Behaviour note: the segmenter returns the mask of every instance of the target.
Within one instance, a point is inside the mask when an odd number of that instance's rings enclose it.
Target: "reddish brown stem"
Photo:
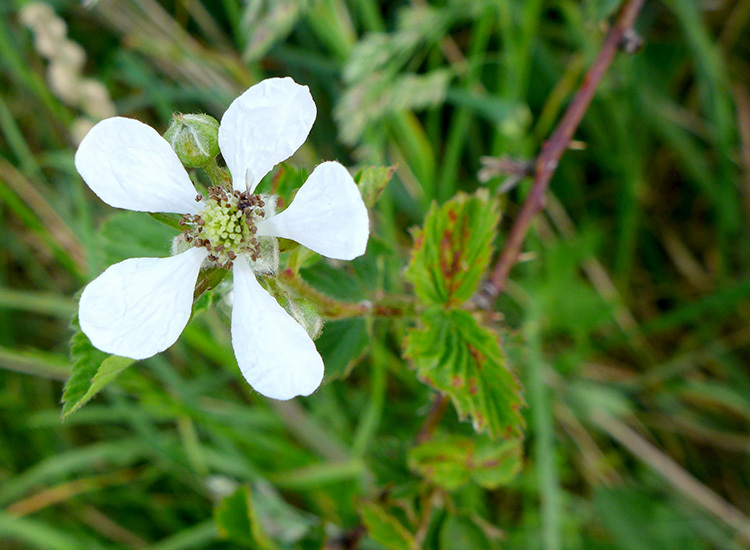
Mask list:
[[[517,261],[527,232],[533,219],[544,207],[547,188],[562,155],[569,146],[574,134],[588,107],[600,82],[613,61],[619,49],[623,48],[627,51],[631,51],[632,40],[626,40],[632,33],[632,27],[645,0],[628,0],[621,9],[616,22],[610,29],[599,53],[551,137],[543,144],[541,152],[537,158],[532,188],[520,212],[513,225],[506,244],[489,278],[485,283],[477,303],[485,309],[491,309],[496,298],[504,289],[511,270]]]
[[[551,137],[544,144],[535,165],[532,189],[515,221],[507,242],[496,264],[490,277],[485,283],[476,301],[479,306],[486,309],[491,309],[497,296],[504,288],[511,269],[518,259],[525,236],[535,215],[543,209],[546,191],[550,180],[564,151],[568,148],[575,132],[588,107],[599,84],[620,48],[632,54],[639,42],[632,28],[638,14],[645,0],[628,0],[621,9],[615,25],[610,29],[599,54],[586,76]],[[433,405],[420,430],[416,442],[420,443],[430,439],[448,405],[448,397],[442,394],[436,394]]]
[[[416,444],[422,443],[430,439],[433,433],[444,413],[448,405],[449,399],[445,394],[440,393],[436,393],[433,400],[433,404],[430,411],[423,424],[416,438]]]

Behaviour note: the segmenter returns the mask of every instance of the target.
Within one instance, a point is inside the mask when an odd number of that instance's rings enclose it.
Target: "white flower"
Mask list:
[[[79,306],[80,327],[96,347],[106,352],[142,360],[166,349],[174,343],[190,319],[194,289],[201,267],[216,261],[216,243],[201,248],[200,238],[196,246],[169,258],[133,258],[111,266],[83,290]],[[218,205],[209,198],[196,203],[196,190],[172,148],[153,128],[135,120],[117,117],[99,122],[82,141],[75,157],[76,167],[90,188],[108,205],[139,211],[184,214],[187,221],[196,221]],[[307,333],[257,281],[253,271],[254,260],[244,246],[233,259],[234,283],[234,302],[231,322],[232,342],[241,372],[255,390],[276,400],[311,394],[322,382],[324,363]],[[241,210],[247,197],[259,202],[259,197],[251,194],[265,174],[296,151],[307,138],[317,112],[308,88],[295,83],[291,78],[265,80],[247,90],[233,102],[223,116],[219,130],[220,149],[233,177],[234,195],[227,194]],[[327,257],[348,260],[364,254],[369,234],[368,214],[358,188],[346,169],[335,162],[325,162],[316,167],[289,206],[279,214],[246,209],[248,222],[256,236],[281,237],[293,240]],[[229,220],[247,231],[242,213]]]

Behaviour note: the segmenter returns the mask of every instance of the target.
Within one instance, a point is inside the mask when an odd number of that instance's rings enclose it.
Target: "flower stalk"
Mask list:
[[[400,317],[407,318],[414,317],[419,313],[416,300],[405,297],[393,298],[378,302],[365,301],[359,302],[346,302],[335,299],[315,289],[307,283],[290,269],[279,271],[278,278],[279,282],[294,294],[308,300],[314,305],[321,316],[329,320],[337,320],[361,317]]]

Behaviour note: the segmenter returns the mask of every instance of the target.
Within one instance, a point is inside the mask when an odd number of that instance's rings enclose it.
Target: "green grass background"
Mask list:
[[[249,483],[267,535],[284,548],[347,548],[344,535],[358,532],[361,502],[381,502],[423,548],[672,549],[747,547],[750,502],[750,0],[647,0],[636,27],[646,42],[641,52],[615,60],[553,178],[545,211],[536,220],[506,294],[497,303],[512,365],[527,389],[525,467],[509,485],[488,492],[472,482],[446,493],[408,470],[406,459],[433,397],[401,357],[401,339],[410,319],[330,323],[318,344],[329,368],[325,385],[311,397],[278,404],[253,394],[235,367],[224,310],[216,306],[198,314],[172,349],[132,367],[86,406],[61,424],[60,395],[70,369],[67,345],[78,290],[111,263],[128,256],[168,254],[168,235],[145,215],[115,213],[89,191],[74,169],[75,125],[97,113],[90,99],[64,101],[50,85],[50,63],[35,49],[34,36],[20,18],[21,0],[5,0],[0,6],[0,548],[236,548],[218,530],[212,514],[224,488]],[[485,186],[496,192],[505,180],[477,181],[483,155],[533,158],[556,123],[602,43],[607,20],[619,7],[616,0],[267,1],[105,0],[88,4],[61,0],[49,2],[87,56],[77,78],[95,79],[109,92],[118,114],[143,120],[163,133],[173,112],[206,112],[219,118],[233,97],[263,77],[289,75],[310,87],[318,107],[318,121],[294,163],[309,170],[322,159],[338,159],[349,166],[398,164],[396,175],[372,213],[373,234],[366,257],[343,269],[320,265],[306,274],[311,282],[350,300],[410,291],[402,276],[411,245],[410,228],[420,225],[431,202]],[[501,196],[504,216],[496,243],[499,248],[529,187],[524,182]],[[439,428],[444,433],[471,434],[450,406]],[[354,548],[395,548],[365,535]]]

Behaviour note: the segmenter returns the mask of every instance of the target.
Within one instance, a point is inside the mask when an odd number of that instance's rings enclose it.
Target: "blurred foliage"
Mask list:
[[[496,177],[477,195],[481,156],[533,157],[548,137],[595,55],[620,2],[613,0],[424,0],[376,2],[372,0],[98,0],[50,0],[52,15],[33,20],[20,14],[26,0],[0,3],[0,197],[0,548],[237,548],[235,541],[257,548],[636,549],[741,548],[749,544],[750,472],[750,241],[750,0],[647,0],[637,23],[645,48],[614,61],[553,179],[546,206],[527,239],[524,255],[494,313],[479,320],[463,306],[470,289],[446,310],[439,299],[433,316],[407,309],[396,315],[329,321],[317,343],[328,367],[324,385],[310,397],[278,403],[255,395],[241,377],[231,349],[221,285],[197,311],[177,344],[165,353],[126,368],[91,401],[61,423],[61,397],[74,361],[88,361],[85,343],[67,352],[78,291],[112,262],[136,255],[166,255],[172,230],[145,215],[111,211],[87,189],[72,165],[76,143],[92,123],[113,113],[145,121],[163,133],[173,112],[204,112],[219,118],[234,96],[264,77],[287,75],[310,86],[319,114],[309,139],[276,181],[285,199],[321,159],[337,159],[354,169],[397,166],[358,177],[367,188],[373,231],[366,256],[342,265],[290,250],[305,284],[338,300],[387,302],[421,290],[412,265],[414,232],[426,231],[458,192],[498,202],[503,217],[496,235],[485,238],[467,288],[474,288],[529,190],[527,181],[500,195],[505,180]],[[496,367],[525,386],[525,440],[489,440],[448,406],[432,439],[417,442],[437,394],[416,377],[426,366],[404,360],[403,340],[431,326],[497,346],[491,335],[502,334],[507,360]]]

